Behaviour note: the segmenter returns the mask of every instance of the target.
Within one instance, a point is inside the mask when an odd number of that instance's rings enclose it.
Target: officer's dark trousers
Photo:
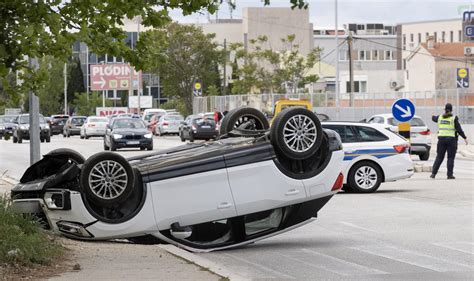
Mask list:
[[[454,162],[456,152],[457,148],[457,141],[455,137],[439,137],[437,147],[437,155],[433,167],[432,174],[436,175],[442,162],[443,162],[446,153],[447,151],[447,171],[448,169],[447,176],[453,176]]]

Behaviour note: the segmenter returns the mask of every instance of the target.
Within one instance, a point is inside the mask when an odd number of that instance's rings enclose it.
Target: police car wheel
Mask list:
[[[371,193],[376,191],[379,187],[382,181],[382,172],[379,166],[372,162],[366,161],[361,161],[363,162],[356,163],[351,169],[348,176],[348,180],[351,192],[362,193]]]

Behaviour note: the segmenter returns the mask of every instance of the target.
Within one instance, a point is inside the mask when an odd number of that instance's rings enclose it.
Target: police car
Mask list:
[[[344,156],[343,162],[344,184],[344,190],[347,192],[369,193],[377,190],[382,182],[394,181],[411,177],[414,172],[413,163],[409,154],[409,144],[407,140],[385,128],[383,125],[376,124],[345,122],[322,122],[323,128],[336,131],[340,136],[343,144]]]

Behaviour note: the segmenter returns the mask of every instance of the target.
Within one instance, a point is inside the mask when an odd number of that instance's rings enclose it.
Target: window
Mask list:
[[[441,42],[445,43],[445,31],[442,31],[441,36]]]
[[[359,84],[360,84],[359,88],[361,93],[366,93],[367,91],[367,82],[365,81],[360,81]]]
[[[422,37],[421,33],[418,33],[418,43],[420,44],[422,41]]]
[[[428,31],[425,35],[425,42],[427,42],[429,38],[429,34]]]
[[[363,93],[367,92],[367,82],[365,81],[354,81],[354,91],[352,92],[359,93]],[[351,92],[351,90],[350,81],[346,81],[346,91],[347,93]]]
[[[346,56],[348,55],[348,51],[346,50],[340,50],[339,53],[339,61],[345,61],[347,60]]]
[[[403,69],[406,69],[406,59],[403,59]]]
[[[366,60],[371,60],[371,51],[365,51],[366,53],[365,52]]]
[[[362,126],[356,126],[354,127],[358,135],[359,139],[359,141],[363,142],[367,142],[384,141],[389,139],[388,137],[377,130],[373,128]]]
[[[452,31],[450,31],[450,42],[453,43],[454,37],[454,32]]]
[[[458,42],[462,42],[462,32],[460,29],[458,32]]]
[[[407,49],[406,48],[406,36],[404,33],[403,38],[403,50]]]
[[[379,60],[384,60],[385,58],[384,59],[384,54],[383,50],[379,50],[381,51],[378,51]]]
[[[114,61],[114,57],[110,55],[107,55],[107,60],[105,60],[109,63],[113,63]]]
[[[434,42],[436,43],[438,39],[437,32],[434,32]]]
[[[365,51],[359,51],[359,60],[366,60],[365,57]]]
[[[323,125],[324,128],[333,130],[339,134],[341,138],[342,143],[345,143],[356,142],[356,138],[350,126],[340,125]]]
[[[421,127],[426,126],[426,125],[422,119],[417,117],[414,117],[414,118],[410,120],[410,125],[413,127]],[[392,126],[398,126],[399,123],[400,122],[395,119],[391,117],[387,119],[388,124],[389,124]]]
[[[378,50],[373,50],[372,53],[372,60],[379,60],[379,57]]]
[[[414,42],[414,35],[412,32],[410,35],[410,42]]]
[[[387,50],[385,52],[385,59],[388,60],[393,60],[393,51]]]

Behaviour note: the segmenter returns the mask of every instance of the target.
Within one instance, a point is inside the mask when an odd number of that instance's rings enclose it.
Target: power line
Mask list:
[[[353,37],[354,39],[361,40],[365,41],[384,46],[392,48],[399,50],[403,52],[408,52],[412,54],[418,53],[418,54],[430,57],[438,58],[443,60],[450,61],[459,62],[473,65],[474,63],[467,60],[462,60],[454,59],[449,57],[439,56],[432,55],[418,52],[414,50],[407,50],[397,46],[395,46],[388,44],[374,41],[366,38],[358,37]]]
[[[336,48],[334,48],[318,60],[321,62],[327,57],[333,53],[337,48],[344,44],[347,40],[347,38],[345,39],[340,43],[338,45]]]

